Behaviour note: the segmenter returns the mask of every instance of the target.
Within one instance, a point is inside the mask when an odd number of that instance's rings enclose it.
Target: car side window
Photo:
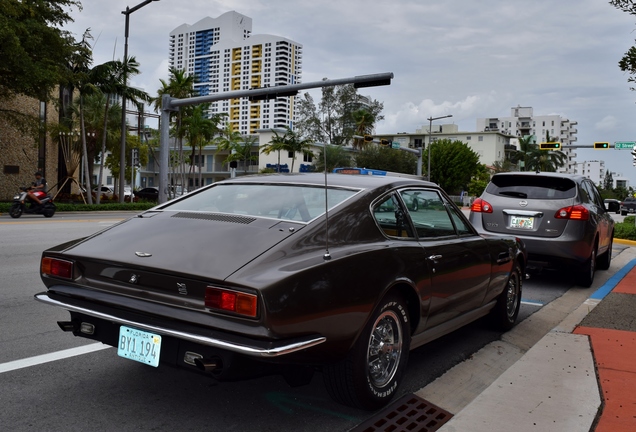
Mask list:
[[[584,189],[588,198],[588,202],[597,206],[597,207],[601,207],[604,208],[604,206],[599,204],[597,197],[597,192],[593,184],[587,180],[582,182],[583,189]]]
[[[410,189],[399,192],[406,206],[418,237],[424,239],[457,235],[454,226],[447,210],[443,199],[435,190],[418,189]]]
[[[593,203],[594,202],[599,208],[604,209],[604,205],[603,200],[597,188],[593,183],[588,181],[589,182],[587,182],[591,190]]]
[[[373,215],[378,225],[387,236],[400,238],[411,239],[415,238],[414,234],[405,214],[405,212],[395,194],[392,193],[385,198],[373,207]]]

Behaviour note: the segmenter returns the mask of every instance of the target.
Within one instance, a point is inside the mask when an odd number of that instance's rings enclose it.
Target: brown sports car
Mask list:
[[[248,176],[219,182],[154,208],[97,234],[49,249],[42,255],[41,274],[48,291],[37,294],[35,299],[70,310],[70,320],[58,323],[63,330],[116,347],[120,356],[154,366],[170,364],[209,375],[221,381],[279,372],[293,385],[309,381],[314,371],[322,371],[327,389],[337,402],[374,410],[390,401],[403,378],[409,351],[488,314],[500,328],[511,329],[518,315],[526,259],[523,244],[512,236],[481,236],[437,185],[411,178],[332,174]],[[428,206],[413,206],[413,202],[426,202]]]

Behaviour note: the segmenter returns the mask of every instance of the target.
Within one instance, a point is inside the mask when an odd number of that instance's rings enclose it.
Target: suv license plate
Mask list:
[[[532,230],[534,227],[534,217],[527,217],[511,216],[510,225],[511,228],[525,229]]]
[[[143,363],[154,367],[158,367],[160,355],[161,341],[161,336],[144,331],[124,326],[120,326],[120,330],[118,350],[117,354],[122,357]]]

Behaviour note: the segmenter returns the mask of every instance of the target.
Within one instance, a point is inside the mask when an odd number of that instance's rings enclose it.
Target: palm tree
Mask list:
[[[232,150],[233,150],[224,161],[224,163],[228,163],[234,161],[242,161],[244,165],[244,174],[248,174],[249,162],[254,161],[258,161],[258,156],[252,154],[252,149],[258,142],[258,138],[249,134],[248,136],[242,137],[242,142],[236,143]]]
[[[287,131],[284,137],[284,144],[283,149],[293,154],[292,162],[290,172],[293,172],[294,167],[294,163],[296,159],[296,154],[301,153],[307,156],[314,156],[311,148],[313,141],[309,139],[305,138],[301,138],[293,131],[289,128],[287,128]]]
[[[297,153],[301,153],[305,155],[314,155],[311,151],[312,140],[304,138],[300,138],[291,128],[287,127],[284,135],[280,135],[274,130],[274,136],[269,144],[263,146],[261,152],[265,154],[269,154],[274,151],[279,152],[279,160],[278,165],[280,168],[280,151],[286,151],[293,154],[290,172],[293,172],[294,164]]]
[[[278,152],[278,157],[277,170],[280,174],[280,151],[284,149],[285,145],[285,135],[279,135],[277,131],[273,131],[274,135],[269,143],[263,146],[261,150],[261,153],[268,155],[274,151]]]
[[[217,114],[208,119],[206,114],[209,104],[203,104],[197,105],[190,109],[187,114],[183,119],[183,126],[185,134],[190,144],[192,150],[190,160],[191,171],[194,165],[196,149],[198,149],[199,186],[201,185],[202,177],[201,169],[202,163],[202,150],[204,146],[211,141],[213,137],[218,131],[218,125],[221,119],[221,115]]]
[[[181,70],[171,67],[169,70],[170,76],[168,82],[162,79],[160,80],[162,87],[157,90],[158,97],[152,99],[155,111],[158,112],[161,108],[162,98],[164,94],[168,94],[173,97],[178,98],[187,98],[195,95],[194,84],[195,80],[194,76],[188,75],[185,70]],[[183,114],[182,110],[176,111],[176,123],[175,127],[172,131],[173,136],[177,137],[179,165],[181,168],[181,182],[182,186],[185,182],[183,143],[184,132],[182,126]],[[171,113],[171,118],[174,116]]]
[[[353,112],[352,115],[353,120],[355,123],[355,130],[357,136],[364,136],[372,133],[375,120],[374,116],[368,111],[364,109],[360,109]],[[353,143],[353,148],[363,148],[367,142],[360,138],[354,138]]]
[[[78,90],[79,94],[79,108],[80,130],[83,151],[85,178],[88,192],[88,203],[92,204],[90,176],[88,168],[88,154],[86,144],[86,140],[83,107],[83,100],[85,95],[94,89],[90,79],[90,66],[92,62],[92,51],[88,41],[92,38],[89,28],[84,33],[81,41],[74,44],[74,50],[69,59],[68,66],[68,79],[70,86]]]
[[[514,156],[514,159],[524,164],[521,168],[521,171],[526,171],[532,163],[531,161],[539,156],[539,151],[536,144],[534,135],[526,135],[526,136],[518,138],[520,148]]]
[[[150,96],[144,91],[134,88],[125,86],[124,78],[136,75],[140,73],[139,64],[134,57],[130,57],[125,61],[111,61],[96,66],[92,69],[91,74],[96,87],[100,89],[106,96],[104,105],[103,126],[101,154],[102,163],[100,167],[98,178],[98,185],[101,185],[103,180],[103,170],[106,148],[108,132],[108,123],[111,95],[125,95],[125,98],[140,106],[142,102],[146,102],[150,101]],[[97,197],[97,204],[101,203],[99,194]]]
[[[533,170],[544,172],[556,172],[558,168],[562,167],[565,164],[567,156],[559,150],[553,151],[543,151],[539,150],[540,154],[535,158],[531,160],[529,168]]]

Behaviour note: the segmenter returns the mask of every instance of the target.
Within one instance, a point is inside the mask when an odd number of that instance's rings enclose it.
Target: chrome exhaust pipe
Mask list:
[[[76,323],[72,321],[58,321],[57,323],[60,328],[65,332],[73,332],[77,331],[78,328]]]
[[[222,363],[221,358],[215,357],[213,358],[195,358],[194,361],[195,364],[198,369],[205,372],[212,372],[219,373],[222,369]]]

